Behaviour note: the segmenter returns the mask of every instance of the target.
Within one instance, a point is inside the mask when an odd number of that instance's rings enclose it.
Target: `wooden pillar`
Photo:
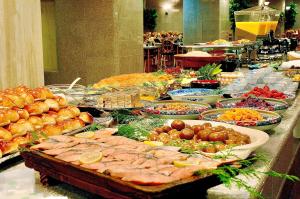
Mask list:
[[[0,89],[17,86],[21,84],[32,87],[42,86],[44,82],[43,63],[42,42],[41,17],[40,0],[0,0]]]
[[[123,0],[55,0],[56,23],[58,70],[54,72],[46,72],[45,76],[46,80],[46,84],[61,83],[70,83],[77,77],[83,78],[79,83],[84,85],[96,83],[103,78],[122,73],[143,72],[143,1]]]

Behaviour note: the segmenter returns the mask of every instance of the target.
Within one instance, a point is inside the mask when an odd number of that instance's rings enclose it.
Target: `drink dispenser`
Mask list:
[[[280,11],[276,10],[264,5],[260,6],[257,6],[239,11],[235,11],[234,13],[235,17],[236,29],[236,33],[237,39],[248,39],[253,41],[257,39],[258,37],[262,37],[266,36],[272,29],[275,32],[280,15]]]

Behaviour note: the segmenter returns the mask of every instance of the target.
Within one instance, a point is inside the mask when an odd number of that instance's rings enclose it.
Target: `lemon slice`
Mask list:
[[[2,156],[2,151],[0,149],[0,159]]]
[[[179,167],[193,166],[200,165],[196,163],[195,162],[185,161],[184,161],[173,161],[174,166]]]
[[[80,156],[79,161],[84,164],[91,164],[97,162],[101,160],[103,156],[102,152],[96,151],[98,152],[88,152],[84,153]]]
[[[157,141],[144,141],[145,144],[155,147],[158,146],[163,146],[163,142]]]
[[[80,138],[93,138],[95,136],[95,132],[91,131],[85,131],[87,132],[83,132],[75,135],[75,137]]]

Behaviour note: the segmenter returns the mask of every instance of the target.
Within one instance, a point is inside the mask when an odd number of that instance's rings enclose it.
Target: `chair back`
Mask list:
[[[174,53],[174,45],[171,41],[165,40],[162,42],[162,54],[167,54]]]

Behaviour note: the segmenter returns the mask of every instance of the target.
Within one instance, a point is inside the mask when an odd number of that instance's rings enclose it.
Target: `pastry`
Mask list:
[[[19,108],[23,108],[25,104],[25,102],[23,98],[17,95],[7,94],[4,95],[11,100],[15,105],[16,106]]]
[[[42,118],[41,118],[37,116],[30,116],[28,120],[28,122],[30,122],[34,128],[36,130],[42,128],[44,126],[44,122],[43,122]]]
[[[59,103],[54,99],[47,99],[43,102],[46,103],[48,105],[50,110],[57,111],[60,109]]]
[[[93,123],[93,116],[87,112],[81,112],[79,116],[80,119],[86,123]]]
[[[66,120],[71,119],[75,117],[76,117],[76,113],[71,109],[69,108],[65,108],[60,110],[59,110],[57,114],[58,115],[57,120],[59,122]]]
[[[34,102],[36,103],[30,104],[25,106],[24,109],[26,109],[30,115],[36,115],[41,114],[45,112],[49,111],[49,107],[46,103],[42,102]]]
[[[56,119],[57,115],[51,114],[53,115],[49,114],[42,114],[41,118],[43,123],[43,125],[52,125],[56,124]]]
[[[15,122],[19,120],[20,118],[20,117],[17,111],[12,109],[8,109],[10,110],[3,110],[1,111],[0,109],[0,112],[4,114],[8,121],[9,120],[11,122]]]
[[[71,132],[71,131],[81,128],[85,126],[85,124],[82,120],[78,118],[79,119],[76,119],[66,120],[58,123],[58,126],[61,126],[63,129],[63,133]]]
[[[34,127],[29,121],[22,120],[20,121],[16,122],[18,123],[13,123],[9,124],[8,129],[12,134],[14,136],[19,136],[24,135],[28,132],[34,131],[35,130]]]
[[[27,110],[23,109],[14,108],[11,110],[16,110],[19,115],[20,119],[24,119],[27,120],[29,118],[29,114]]]
[[[62,108],[63,108],[67,106],[67,100],[64,98],[59,96],[55,96],[54,101],[55,99],[58,103],[61,109]]]
[[[2,151],[2,155],[3,155],[15,152],[18,150],[18,144],[16,142],[6,141],[0,141],[0,151]]]
[[[6,107],[11,108],[15,106],[15,105],[12,100],[7,97],[3,94],[0,94],[0,107]]]
[[[8,141],[12,139],[12,135],[10,131],[9,131],[4,128],[0,127],[0,140],[3,140]]]
[[[63,126],[61,125],[45,125],[41,130],[45,135],[49,136],[58,135],[62,134],[63,130]]]
[[[10,123],[10,121],[5,114],[0,112],[0,126],[4,126]]]
[[[12,142],[17,143],[15,144],[20,145],[25,144],[29,142],[29,140],[28,136],[22,137],[24,136],[20,136],[13,138]]]

